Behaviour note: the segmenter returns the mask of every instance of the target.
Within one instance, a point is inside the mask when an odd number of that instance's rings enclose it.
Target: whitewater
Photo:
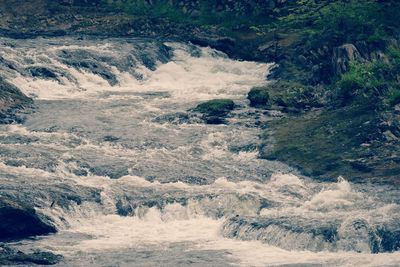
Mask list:
[[[354,184],[339,176],[337,182],[317,181],[280,162],[260,159],[262,124],[284,114],[249,107],[246,96],[251,87],[268,84],[267,76],[274,64],[232,60],[221,52],[188,44],[160,40],[76,38],[62,38],[13,39],[0,38],[1,75],[34,100],[34,106],[20,112],[21,122],[0,126],[0,195],[12,195],[33,203],[38,213],[49,218],[59,231],[55,234],[13,242],[12,246],[24,251],[44,250],[64,255],[64,259],[55,266],[400,266],[399,240],[400,234],[400,196],[398,187],[364,183]],[[215,98],[233,99],[237,107],[224,125],[207,125],[191,110],[200,103]]]

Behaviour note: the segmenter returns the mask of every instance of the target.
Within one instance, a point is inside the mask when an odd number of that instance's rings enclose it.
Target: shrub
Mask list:
[[[265,106],[267,106],[269,99],[269,95],[266,89],[267,88],[259,87],[255,87],[257,88],[252,88],[248,94],[248,98],[250,102],[250,105],[254,107]]]

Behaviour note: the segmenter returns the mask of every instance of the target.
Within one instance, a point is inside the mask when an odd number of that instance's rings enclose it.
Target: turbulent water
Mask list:
[[[352,184],[339,177],[337,183],[318,182],[302,176],[284,164],[258,158],[260,124],[282,114],[255,110],[248,107],[245,97],[250,87],[264,84],[271,65],[252,62],[234,61],[217,51],[185,44],[133,39],[88,40],[63,38],[26,40],[0,39],[0,74],[35,100],[35,106],[22,114],[24,122],[0,126],[0,160],[1,194],[14,196],[34,203],[38,213],[49,217],[59,230],[57,234],[17,242],[13,245],[24,251],[39,249],[65,255],[59,266],[318,266],[400,266],[400,253],[395,251],[400,247],[400,197],[398,189],[387,186]],[[205,125],[197,114],[188,111],[201,102],[216,98],[231,98],[238,106],[225,125]]]

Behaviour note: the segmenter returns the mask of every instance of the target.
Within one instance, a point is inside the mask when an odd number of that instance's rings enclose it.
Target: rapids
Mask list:
[[[36,101],[34,107],[19,114],[24,120],[21,124],[0,125],[0,194],[32,201],[39,213],[50,218],[58,230],[57,234],[15,242],[11,245],[25,251],[40,249],[62,254],[64,258],[58,266],[338,266],[400,266],[400,226],[400,196],[398,188],[387,185],[351,184],[340,176],[337,183],[315,181],[280,162],[258,159],[260,123],[283,115],[249,108],[245,97],[251,87],[267,83],[266,77],[273,64],[230,60],[222,53],[209,48],[201,48],[188,44],[141,39],[105,39],[61,38],[16,40],[2,38],[0,42],[0,74]],[[238,105],[225,125],[206,125],[188,110],[203,101],[217,98],[231,98]]]

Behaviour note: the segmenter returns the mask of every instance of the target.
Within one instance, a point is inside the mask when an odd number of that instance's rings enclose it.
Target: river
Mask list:
[[[393,251],[400,245],[400,189],[389,185],[353,184],[340,177],[336,183],[313,180],[282,163],[260,159],[258,153],[262,123],[282,115],[278,112],[257,110],[248,106],[246,95],[250,88],[267,83],[266,77],[273,64],[231,60],[222,53],[209,48],[201,48],[188,44],[142,39],[63,38],[14,39],[0,38],[1,75],[35,100],[34,107],[22,112],[23,122],[0,126],[0,192],[33,202],[38,213],[49,218],[58,230],[57,234],[13,242],[12,246],[24,251],[45,250],[61,254],[65,257],[57,266],[400,266],[400,253]],[[202,102],[217,98],[230,98],[238,105],[224,125],[207,125],[190,109]]]

